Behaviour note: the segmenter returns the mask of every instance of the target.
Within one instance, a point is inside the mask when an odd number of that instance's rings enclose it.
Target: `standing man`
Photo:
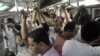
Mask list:
[[[54,49],[50,43],[48,33],[41,28],[37,29],[31,32],[31,34],[29,38],[28,37],[29,47],[32,51],[32,53],[33,51],[35,56],[38,54],[41,54],[43,56],[59,56],[59,55],[55,49]]]
[[[10,18],[8,18],[4,20],[4,23],[8,23],[4,25],[4,29],[6,29],[4,31],[6,39],[7,39],[7,43],[4,45],[7,45],[7,48],[9,48],[9,50],[15,53],[16,53],[16,44],[15,33],[13,29],[15,25],[14,19]]]

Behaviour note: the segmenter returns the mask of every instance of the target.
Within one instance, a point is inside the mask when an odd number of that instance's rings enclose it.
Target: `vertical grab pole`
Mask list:
[[[15,8],[16,8],[15,12],[18,12],[19,11],[18,6],[18,0],[14,0],[15,2]],[[15,37],[15,53],[16,55],[18,51],[18,47],[16,41],[16,34]]]
[[[77,7],[79,7],[79,0],[77,0]]]
[[[15,0],[15,4],[16,12],[18,12],[18,5],[17,0]]]

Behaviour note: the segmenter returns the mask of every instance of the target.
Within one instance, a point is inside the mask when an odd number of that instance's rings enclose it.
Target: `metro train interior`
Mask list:
[[[96,56],[96,55],[100,56],[100,36],[99,32],[100,14],[100,0],[0,0],[0,56],[51,56],[88,56],[88,55],[92,56],[92,55]],[[32,45],[31,41],[36,42],[36,43]],[[75,44],[75,47],[71,47],[74,46]],[[49,48],[54,47],[51,49]],[[93,50],[94,52],[90,51]],[[90,25],[88,24],[91,23]],[[50,45],[49,43],[50,41]],[[76,53],[75,51],[76,49]],[[91,27],[88,27],[89,26]],[[40,37],[42,38],[39,38]],[[48,38],[45,38],[46,37]],[[94,50],[95,49],[97,50]],[[91,53],[93,54],[90,54]]]

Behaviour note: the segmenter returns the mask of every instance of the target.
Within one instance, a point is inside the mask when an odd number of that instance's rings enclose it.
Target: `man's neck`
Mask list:
[[[81,40],[81,43],[85,43],[86,44],[91,45],[91,44],[83,40]]]
[[[48,47],[45,47],[42,53],[42,56],[47,52],[49,52],[47,51],[51,49],[51,46],[46,46]]]
[[[70,38],[66,35],[64,34],[66,33],[62,33],[61,35],[65,40],[69,40]]]

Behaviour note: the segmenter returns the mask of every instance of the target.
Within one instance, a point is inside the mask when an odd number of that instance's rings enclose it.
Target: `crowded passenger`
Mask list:
[[[29,47],[34,53],[34,55],[41,54],[43,56],[59,56],[59,55],[56,51],[52,46],[50,43],[49,38],[49,37],[48,33],[44,30],[42,29],[44,28],[41,28],[37,29],[33,31],[32,31],[31,35],[33,35],[28,38],[29,42]]]
[[[6,23],[8,23],[4,25],[4,30],[5,28],[4,32],[6,36],[4,37],[8,37],[5,39],[8,41],[7,46],[5,44],[5,48],[9,48],[9,50],[15,53],[16,53],[16,40],[15,42],[16,38],[15,40],[15,34],[14,30],[15,26],[15,22],[13,18],[8,18],[3,21]]]
[[[84,5],[83,5],[79,7],[78,10],[78,11],[73,20],[75,22],[76,22],[79,27],[79,30],[77,34],[73,39],[79,41],[81,40],[81,28],[87,23],[91,21],[92,21],[92,19],[90,15]]]
[[[57,50],[60,55],[61,55],[62,51],[62,49],[63,45],[66,40],[69,40],[75,36],[77,32],[76,27],[76,26],[75,22],[68,22],[65,26],[63,31],[57,35],[56,40],[54,46],[56,50]]]
[[[98,49],[100,48],[96,49],[95,48],[91,46],[93,42],[99,38],[100,34],[100,23],[95,21],[91,21],[93,22],[90,22],[85,25],[84,26],[81,30],[81,41],[80,42],[75,40],[69,40],[65,41],[65,42],[62,49],[62,56],[99,56],[100,55]]]

